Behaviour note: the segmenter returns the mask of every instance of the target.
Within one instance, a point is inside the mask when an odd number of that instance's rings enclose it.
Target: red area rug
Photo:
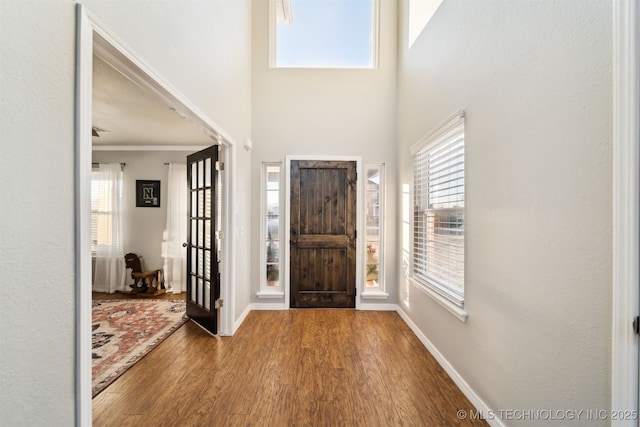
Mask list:
[[[187,321],[185,301],[163,300],[103,300],[93,302],[92,315],[92,327],[93,331],[92,342],[92,396],[94,397],[118,377]]]

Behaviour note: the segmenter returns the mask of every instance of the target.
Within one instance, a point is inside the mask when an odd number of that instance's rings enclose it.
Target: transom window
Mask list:
[[[377,64],[377,0],[271,0],[271,66],[281,68],[375,68]]]

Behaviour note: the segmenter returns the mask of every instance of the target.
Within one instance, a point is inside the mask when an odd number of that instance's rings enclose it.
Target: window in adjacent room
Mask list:
[[[270,66],[279,68],[377,68],[377,44],[378,0],[271,0]]]
[[[414,198],[413,221],[413,278],[416,285],[436,294],[461,308],[464,303],[464,262],[465,240],[464,234],[465,182],[465,147],[464,112],[459,112],[412,148],[414,163],[414,180],[413,184]]]
[[[113,174],[101,171],[97,164],[92,167],[91,190],[91,248],[92,256],[95,257],[98,245],[111,245],[113,240],[114,232],[113,228],[115,211],[118,211],[118,206],[114,206],[114,201],[121,201],[115,204],[120,205],[123,195],[122,170],[114,181]]]

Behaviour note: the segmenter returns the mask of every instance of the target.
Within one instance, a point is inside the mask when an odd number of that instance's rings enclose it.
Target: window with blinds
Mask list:
[[[427,286],[452,302],[462,307],[464,300],[464,229],[465,162],[464,114],[459,112],[424,139],[412,148],[414,163],[414,207],[413,230],[413,277],[420,285]]]

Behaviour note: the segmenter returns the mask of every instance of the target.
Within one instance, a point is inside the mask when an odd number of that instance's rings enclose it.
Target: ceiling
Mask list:
[[[141,148],[155,146],[161,147],[180,146],[211,145],[213,140],[194,124],[180,116],[156,96],[149,93],[95,55],[93,59],[93,109],[92,113],[93,127],[105,130],[98,131],[99,137],[92,137],[94,147],[127,147],[136,146]]]

